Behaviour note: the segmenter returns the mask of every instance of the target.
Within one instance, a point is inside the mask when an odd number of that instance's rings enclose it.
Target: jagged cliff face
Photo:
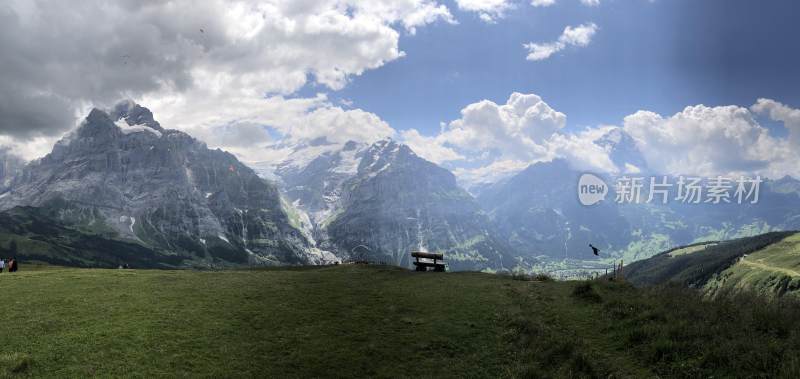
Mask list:
[[[281,178],[286,196],[293,200],[293,204],[307,213],[311,224],[317,233],[324,232],[323,228],[343,205],[342,201],[344,188],[344,183],[357,175],[359,171],[359,165],[369,145],[352,141],[340,146],[330,144],[324,141],[318,141],[313,145],[304,147],[296,153],[306,156],[310,154],[315,154],[314,158],[309,160],[292,156],[277,166],[275,172]],[[304,151],[309,149],[317,151]]]
[[[276,186],[260,178],[231,154],[218,150],[210,150],[201,142],[180,131],[163,129],[154,119],[148,109],[126,101],[108,112],[93,110],[79,128],[57,144],[49,155],[28,165],[14,181],[11,190],[0,199],[0,210],[22,205],[49,208],[63,221],[86,228],[114,232],[120,237],[182,257],[187,262],[210,262],[238,264],[293,264],[322,262],[322,258],[290,218]]]
[[[452,270],[470,270],[511,268],[518,264],[508,246],[495,238],[488,221],[473,198],[456,184],[455,177],[448,171],[417,156],[408,147],[389,140],[367,145],[351,142],[338,149],[324,153],[301,168],[289,161],[279,166],[276,171],[284,181],[287,194],[298,207],[307,211],[315,230],[315,237],[322,248],[337,252],[341,257],[363,258],[410,267],[410,252],[418,250],[443,252]]]

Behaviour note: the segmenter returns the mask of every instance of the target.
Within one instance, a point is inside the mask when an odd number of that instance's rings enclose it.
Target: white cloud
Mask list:
[[[533,157],[545,154],[543,142],[564,126],[566,121],[566,115],[553,109],[538,96],[533,94],[513,93],[505,104],[500,105],[488,100],[484,100],[467,106],[461,111],[462,117],[449,123],[440,137],[449,144],[468,151],[492,151],[495,155],[506,158],[513,157]]]
[[[182,95],[169,99],[160,98],[146,99],[144,103],[149,104],[155,116],[164,126],[181,129],[202,140],[212,147],[220,147],[230,151],[245,161],[271,161],[279,157],[275,150],[265,148],[275,143],[269,132],[274,132],[283,144],[296,144],[324,137],[330,142],[340,144],[351,140],[369,143],[385,138],[395,136],[395,131],[375,114],[358,109],[344,109],[331,103],[323,93],[311,98],[287,98],[280,96],[265,98],[234,97],[230,98],[204,97],[192,98]]]
[[[37,137],[57,137],[76,123],[75,110],[88,104],[105,107],[120,98],[131,98],[178,122],[167,126],[195,123],[225,125],[249,118],[252,111],[234,113],[229,107],[242,110],[250,106],[262,106],[264,96],[290,95],[309,83],[337,90],[345,86],[351,78],[404,56],[399,47],[400,32],[413,34],[418,28],[437,21],[454,22],[449,10],[435,0],[335,0],[301,1],[276,0],[260,1],[228,0],[151,2],[87,0],[79,3],[63,2],[12,1],[0,6],[0,35],[26,37],[22,38],[0,38],[0,83],[0,134],[21,142]],[[164,109],[164,104],[183,105],[175,109]]]
[[[581,0],[581,3],[588,6],[599,6],[600,4],[600,0]]]
[[[563,158],[567,160],[574,169],[585,171],[613,173],[625,168],[620,168],[616,166],[605,149],[594,143],[602,134],[597,132],[603,129],[597,128],[592,128],[576,134],[556,134],[548,142],[548,146],[551,156]]]
[[[671,174],[709,175],[751,173],[760,173],[769,177],[782,176],[786,174],[797,175],[798,169],[791,163],[797,159],[797,155],[785,140],[772,137],[767,129],[759,124],[747,108],[736,106],[709,107],[702,105],[690,106],[670,117],[665,117],[649,111],[640,111],[624,118],[624,130],[634,137],[648,164],[653,171]]]
[[[557,41],[545,43],[528,43],[523,45],[529,52],[526,59],[532,61],[537,61],[546,59],[558,52],[570,46],[581,47],[588,46],[598,29],[597,25],[593,23],[589,23],[579,25],[575,27],[567,26],[559,37]]]
[[[469,187],[479,184],[489,184],[494,183],[511,176],[523,170],[534,162],[532,161],[504,160],[498,160],[487,165],[472,169],[464,168],[457,168],[453,170],[459,181]]]
[[[554,5],[556,0],[531,0],[531,5],[535,7],[547,7],[553,5]]]
[[[474,12],[478,13],[480,18],[484,21],[490,23],[496,22],[496,20],[505,17],[505,12],[513,8],[514,6],[510,0],[455,0],[460,10]]]
[[[778,178],[788,174],[800,178],[799,154],[800,111],[773,100],[761,99],[750,109],[738,106],[709,107],[702,105],[690,106],[669,117],[644,110],[625,117],[621,129],[628,133],[644,158],[645,166],[639,167],[627,162],[613,163],[610,146],[596,142],[621,127],[603,125],[587,128],[578,132],[563,132],[567,116],[553,109],[537,95],[513,93],[504,105],[485,100],[468,105],[462,109],[460,118],[443,125],[442,130],[434,136],[424,136],[414,129],[400,134],[413,149],[426,152],[419,155],[452,169],[462,183],[469,185],[491,182],[510,175],[533,163],[558,158],[566,159],[574,169],[610,173],[650,171],[664,174],[709,176],[720,175],[760,175],[770,178]],[[775,137],[753,117],[753,112],[768,114],[772,120],[782,121],[789,132],[789,138]]]
[[[615,172],[619,170],[610,159],[607,151],[593,142],[608,130],[608,128],[594,128],[575,134],[565,134],[561,132],[566,123],[566,115],[555,110],[535,94],[512,93],[504,105],[485,100],[470,104],[461,110],[461,118],[445,124],[439,134],[425,137],[415,130],[401,132],[404,141],[423,157],[452,168],[461,181],[467,184],[491,182],[520,170],[532,163],[560,158],[567,159],[575,169],[605,172]]]
[[[789,132],[789,141],[796,147],[800,147],[800,109],[794,109],[774,100],[763,98],[761,98],[750,108],[753,112],[762,114],[765,113],[773,120],[782,122]]]
[[[401,142],[407,145],[418,155],[425,159],[435,163],[440,164],[447,162],[463,160],[467,158],[457,152],[452,148],[446,146],[445,141],[442,135],[435,137],[422,136],[417,129],[411,129],[400,132],[400,138]]]

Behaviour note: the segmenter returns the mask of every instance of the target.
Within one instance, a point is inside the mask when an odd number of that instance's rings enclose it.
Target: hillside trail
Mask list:
[[[755,261],[746,259],[747,258],[742,258],[739,263],[749,266],[764,270],[770,271],[777,272],[790,276],[796,277],[800,277],[800,272],[785,268],[772,266],[759,261]]]

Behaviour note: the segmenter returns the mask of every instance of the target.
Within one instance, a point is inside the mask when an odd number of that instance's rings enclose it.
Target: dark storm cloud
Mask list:
[[[192,83],[190,72],[193,58],[203,53],[214,40],[200,32],[201,26],[212,31],[215,27],[211,14],[203,13],[203,7],[182,11],[179,18],[178,9],[165,13],[162,6],[156,15],[150,7],[126,8],[128,3],[103,4],[88,2],[12,2],[0,5],[0,115],[0,134],[18,137],[37,135],[55,135],[74,125],[74,110],[84,103],[107,105],[122,97],[134,96],[167,87],[178,90],[187,89]]]

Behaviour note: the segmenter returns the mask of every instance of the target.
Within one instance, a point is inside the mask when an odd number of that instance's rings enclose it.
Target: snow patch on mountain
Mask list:
[[[160,138],[163,134],[161,132],[145,125],[144,124],[130,125],[128,123],[125,119],[119,119],[113,123],[122,131],[122,133],[127,135],[129,134],[143,132],[149,132],[155,135]]]

